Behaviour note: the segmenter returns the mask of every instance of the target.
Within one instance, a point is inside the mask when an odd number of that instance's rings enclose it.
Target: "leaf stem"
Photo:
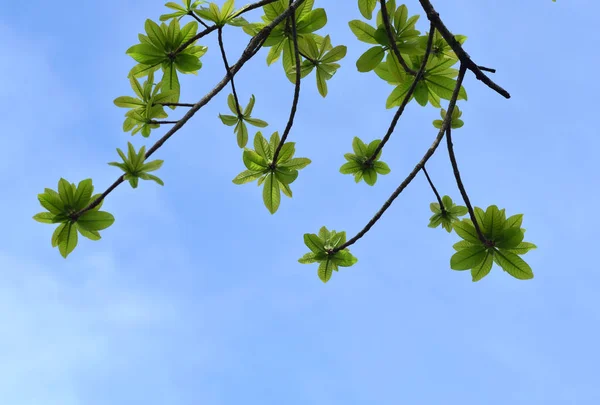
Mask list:
[[[224,47],[222,35],[222,27],[219,27],[218,32],[218,40],[219,46],[226,71],[227,75],[229,76],[233,95],[234,96],[235,104],[236,109],[238,118],[241,119],[242,113],[239,103],[238,95],[237,94],[233,77],[230,70],[230,67],[227,60],[226,53]]]
[[[424,165],[423,166],[422,170],[426,177],[429,184],[433,191],[440,206],[440,208],[443,214],[446,211],[441,198],[430,177]]]
[[[473,208],[471,204],[460,175],[456,159],[454,152],[452,140],[451,135],[451,127],[448,127],[446,131],[446,135],[448,151],[450,159],[452,165],[455,178],[459,189],[469,213],[471,219],[474,225],[476,231],[480,240],[485,244],[487,240],[483,234],[476,219]]]

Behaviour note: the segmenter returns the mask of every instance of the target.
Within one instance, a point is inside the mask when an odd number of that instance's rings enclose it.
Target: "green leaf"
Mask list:
[[[277,161],[278,164],[281,163],[288,161],[294,155],[295,151],[295,142],[287,142],[281,147],[279,155]]]
[[[336,265],[344,267],[349,267],[357,263],[358,259],[351,254],[348,250],[344,249],[335,253],[332,258],[332,259]]]
[[[361,171],[361,166],[358,162],[354,161],[349,161],[351,162],[347,162],[340,167],[339,171],[343,174],[353,174],[359,171]]]
[[[331,279],[334,264],[329,257],[324,261],[323,261],[319,264],[318,273],[319,278],[325,283]]]
[[[159,178],[158,177],[148,173],[139,173],[138,177],[144,180],[152,180],[159,184],[159,185],[164,186],[164,182]]]
[[[92,179],[85,179],[79,183],[73,198],[74,204],[73,209],[77,211],[84,208],[88,204],[92,194],[94,188],[92,184]]]
[[[530,250],[535,249],[538,247],[534,244],[529,242],[521,242],[520,244],[513,248],[508,249],[504,249],[502,250],[506,251],[520,255],[527,253]]]
[[[358,4],[359,10],[362,16],[370,20],[372,17],[372,15],[377,3],[377,0],[358,0]]]
[[[244,165],[248,168],[246,169],[257,171],[261,171],[267,168],[267,163],[264,158],[254,151],[249,149],[245,149],[243,153],[243,159]]]
[[[380,46],[376,46],[369,49],[364,53],[360,56],[356,63],[356,66],[359,72],[367,72],[372,70],[376,68],[382,61],[385,55],[384,49]]]
[[[273,158],[269,144],[260,131],[258,131],[255,136],[254,141],[254,146],[255,150],[265,161],[265,162]]]
[[[257,127],[263,128],[268,126],[268,123],[265,121],[259,119],[248,117],[244,117],[244,120],[250,124]]]
[[[235,184],[244,184],[255,180],[262,176],[264,173],[264,171],[245,170],[237,175],[232,181]]]
[[[461,240],[453,245],[453,248],[458,251],[460,250],[467,249],[465,248],[476,246],[476,245],[465,240]]]
[[[492,240],[496,240],[496,238],[500,237],[504,228],[504,221],[502,215],[500,211],[496,205],[492,205],[487,208],[484,218],[483,222],[484,226],[488,233],[488,235]]]
[[[482,262],[471,269],[472,281],[475,282],[480,280],[488,274],[491,270],[493,263],[493,254],[488,251],[487,250],[485,258]]]
[[[73,225],[73,223],[66,223],[62,225],[62,229],[57,236],[57,243],[60,254],[65,258],[74,250],[78,242],[78,238],[76,229]]]
[[[523,218],[523,214],[517,214],[510,217],[505,221],[504,226],[505,230],[506,229],[515,227],[520,228],[522,224]]]
[[[125,53],[130,56],[139,63],[146,65],[152,65],[160,63],[167,59],[167,56],[164,51],[158,49],[154,46],[147,44],[138,44],[129,48]]]
[[[64,204],[57,193],[52,190],[53,194],[46,192],[38,195],[38,199],[41,205],[51,213],[57,215],[63,213],[64,209],[65,209]]]
[[[352,147],[354,152],[357,156],[362,157],[366,157],[368,152],[367,146],[366,145],[360,138],[356,137],[353,138]]]
[[[374,164],[374,169],[377,173],[382,175],[389,174],[391,170],[390,169],[388,165],[385,162],[381,161],[375,161]]]
[[[84,212],[78,219],[77,222],[79,226],[87,230],[93,231],[97,231],[105,229],[112,225],[114,222],[114,216],[108,212],[102,211],[90,211],[92,210]]]
[[[532,279],[534,275],[531,268],[525,261],[515,254],[507,251],[495,251],[495,258],[498,264],[507,272],[514,277],[521,280]]]
[[[137,98],[126,96],[121,96],[123,97],[118,97],[113,101],[116,106],[124,108],[136,108],[145,106],[146,104],[145,102]]]
[[[219,117],[223,123],[224,124],[228,126],[233,126],[237,124],[239,120],[236,116],[229,115],[225,115],[219,114]]]
[[[315,258],[316,254],[312,252],[308,252],[310,253],[307,253],[297,261],[300,263],[303,264],[308,264],[317,262],[318,260]]]
[[[504,249],[516,248],[519,244],[523,241],[524,235],[523,231],[519,228],[509,228],[504,230],[502,234],[500,239],[495,243],[496,247]]]
[[[374,169],[370,168],[368,168],[362,172],[365,183],[371,186],[372,186],[376,183],[377,179],[377,173]]]
[[[314,253],[325,252],[324,243],[324,242],[318,235],[314,234],[306,233],[303,238],[304,238],[304,242],[307,247]]]
[[[75,225],[77,230],[83,236],[91,240],[92,240],[96,241],[101,239],[101,237],[98,231],[94,231],[88,230],[82,227],[76,222]]]
[[[234,127],[234,132],[237,134],[236,138],[238,146],[241,148],[245,147],[248,141],[248,130],[246,124],[242,121],[238,121],[238,122],[235,128]]]
[[[451,258],[450,265],[453,270],[466,270],[471,269],[476,266],[480,264],[485,259],[487,250],[482,246],[474,246],[464,249],[460,250],[454,254]]]
[[[375,32],[376,32],[375,28],[364,22],[359,20],[351,20],[348,24],[351,30],[355,35],[359,41],[371,44],[379,44],[375,38]]]
[[[263,190],[263,200],[265,205],[271,214],[274,214],[277,210],[279,206],[281,197],[280,192],[279,183],[274,177],[273,173],[271,173],[266,176],[266,178]]]
[[[39,222],[44,223],[50,224],[54,223],[54,219],[56,215],[50,212],[42,212],[33,216],[33,219]]]
[[[58,182],[58,193],[60,199],[66,207],[73,207],[74,203],[74,193],[73,189],[68,181],[62,178]]]
[[[158,24],[149,19],[145,20],[145,30],[148,36],[148,38],[157,49],[165,49],[167,40],[163,31]]]
[[[461,221],[456,221],[453,225],[454,229],[458,235],[465,240],[473,244],[477,245],[481,245],[482,243],[479,238],[474,226],[465,219]]]
[[[279,167],[286,167],[284,168],[299,170],[305,167],[312,162],[311,161],[311,160],[307,158],[292,158],[286,162],[278,164]]]
[[[174,62],[177,68],[181,71],[187,73],[195,72],[199,70],[202,66],[201,61],[195,56],[182,52],[176,56]]]

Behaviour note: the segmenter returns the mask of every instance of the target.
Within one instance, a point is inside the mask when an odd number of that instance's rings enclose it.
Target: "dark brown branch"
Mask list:
[[[399,61],[399,62],[406,72],[412,75],[416,75],[418,73],[410,68],[402,57],[396,44],[396,40],[394,36],[390,22],[389,16],[387,12],[386,1],[384,0],[380,0],[380,4],[381,8],[382,18],[387,35],[390,42],[390,46],[394,54]]]
[[[209,27],[194,36],[184,43],[180,45],[180,47],[172,53],[174,56],[181,52],[191,44],[215,30],[219,28],[215,23]],[[263,0],[258,2],[257,2],[250,5],[237,14],[236,13],[236,17],[241,15],[247,12],[263,6],[277,1],[278,0]]]
[[[222,35],[222,26],[218,30],[218,40],[219,46],[226,71],[226,72],[229,77],[234,98],[238,118],[241,118],[242,112],[239,104],[239,100],[237,94],[233,77],[230,70],[230,67],[227,60],[226,53],[224,47]]]
[[[279,143],[274,153],[272,167],[275,168],[279,154],[292,127],[296,111],[299,98],[301,78],[301,70],[300,57],[297,37],[295,13],[292,13],[288,19],[291,23],[291,28],[294,50],[296,74],[295,81],[295,86],[293,100],[289,118]],[[292,3],[292,0],[290,0],[290,7]]]
[[[206,28],[209,28],[209,26],[197,16],[194,12],[190,10],[188,14],[191,16],[198,22],[203,26]]]
[[[188,107],[192,107],[196,104],[190,103],[170,103],[166,102],[168,103],[154,103],[153,105],[171,106]]]
[[[446,41],[456,54],[460,61],[470,70],[475,74],[476,78],[484,83],[489,87],[506,98],[510,98],[510,94],[505,90],[494,82],[473,62],[471,58],[454,37],[442,21],[429,0],[419,0],[423,9],[426,13],[428,18],[435,26]]]
[[[431,179],[424,165],[422,169],[422,170],[426,177],[429,184],[433,191],[440,206],[440,208],[443,214],[446,211],[439,193],[438,192]]]
[[[235,75],[243,66],[246,62],[256,54],[274,27],[280,23],[298,8],[306,0],[297,0],[296,2],[276,18],[268,25],[262,28],[256,35],[252,37],[236,64],[232,66],[230,70],[232,75]],[[213,89],[200,100],[161,138],[146,152],[145,159],[149,158],[152,154],[164,144],[167,140],[187,123],[195,114],[199,110],[209,102],[226,86],[229,81],[229,75],[226,75]],[[72,215],[72,219],[76,220],[80,215],[94,208],[111,192],[120,184],[124,181],[122,174],[109,188],[85,208]],[[269,0],[270,3],[275,0]]]
[[[492,73],[496,73],[496,69],[490,68],[489,68],[482,66],[478,65],[478,68],[483,71],[486,71]]]
[[[454,153],[452,140],[451,135],[451,127],[448,127],[446,131],[447,146],[449,155],[452,165],[455,178],[459,189],[469,213],[471,220],[472,221],[479,238],[484,244],[487,244],[487,240],[483,234],[476,219],[473,208],[471,204],[460,175],[455,155]]]
[[[152,120],[148,123],[151,124],[176,124],[179,122],[177,121],[158,121]]]
[[[340,246],[332,250],[331,253],[335,253],[348,247],[355,243],[367,233],[381,217],[385,211],[389,208],[395,199],[405,189],[424,166],[429,159],[435,152],[445,133],[446,129],[450,126],[452,114],[458,97],[460,88],[467,68],[461,63],[457,80],[451,99],[448,106],[448,111],[436,138],[421,160],[401,184],[394,192],[375,215],[361,231],[355,236]]]
[[[386,134],[375,150],[372,156],[369,157],[365,163],[367,164],[372,162],[388,141],[392,134],[399,119],[412,96],[420,80],[422,79],[432,46],[433,38],[435,31],[435,29],[431,23],[425,55],[424,56],[420,68],[415,77],[414,81],[410,87],[401,104],[393,118]]]

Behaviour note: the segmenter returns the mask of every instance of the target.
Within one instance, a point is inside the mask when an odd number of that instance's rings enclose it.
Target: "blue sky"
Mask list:
[[[7,224],[0,248],[0,399],[10,405],[241,404],[599,404],[597,343],[600,338],[595,206],[599,198],[597,96],[599,89],[592,67],[599,63],[597,21],[600,6],[595,1],[477,1],[433,2],[450,31],[469,36],[465,48],[478,64],[498,69],[493,78],[513,95],[507,101],[467,74],[465,85],[470,101],[459,103],[466,125],[454,133],[454,144],[465,184],[475,205],[505,207],[508,214],[523,213],[527,239],[540,247],[524,256],[536,273],[532,281],[517,281],[495,267],[483,281],[473,284],[468,273],[451,271],[448,263],[457,235],[427,228],[433,194],[420,174],[369,233],[350,249],[360,262],[335,274],[327,285],[318,280],[315,265],[300,265],[296,260],[307,251],[301,236],[323,225],[355,235],[373,215],[423,154],[437,133],[431,124],[440,112],[411,103],[382,155],[393,171],[371,188],[337,172],[355,135],[367,140],[382,138],[395,111],[384,109],[391,87],[372,74],[358,74],[354,62],[369,46],[355,40],[346,22],[361,18],[354,0],[342,8],[335,2],[315,1],[328,11],[329,23],[322,32],[350,48],[324,99],[318,95],[313,74],[302,83],[300,108],[289,140],[296,142],[297,155],[313,159],[293,185],[294,199],[285,198],[275,216],[267,213],[256,185],[235,186],[230,180],[244,168],[231,128],[223,126],[216,115],[227,111],[225,90],[153,156],[166,161],[158,173],[166,186],[144,181],[137,190],[124,183],[103,204],[117,219],[97,243],[83,238],[66,261],[49,245],[53,227],[32,221],[31,216],[42,210],[35,196],[64,177],[73,183],[91,177],[97,190],[104,191],[120,174],[106,162],[117,160],[116,147],[152,145],[165,130],[155,130],[149,139],[121,132],[124,111],[111,104],[115,97],[132,94],[126,76],[133,63],[124,50],[136,43],[146,18],[158,19],[165,9],[162,1],[124,0],[47,2],[32,0],[26,6],[11,1],[0,8],[0,75],[3,79],[3,147],[0,151],[2,207]],[[254,115],[269,122],[266,134],[285,128],[293,91],[279,63],[267,68],[264,49],[236,77],[243,105],[252,93],[258,97]],[[182,102],[196,102],[224,76],[215,36],[200,43],[210,48],[199,75],[182,79]],[[443,143],[427,168],[441,192],[459,198]],[[230,27],[224,35],[230,60],[236,59],[250,37]],[[418,1],[407,1],[410,15],[420,13]],[[417,27],[424,32],[428,26],[422,17]],[[254,11],[248,18],[255,22],[261,14]]]

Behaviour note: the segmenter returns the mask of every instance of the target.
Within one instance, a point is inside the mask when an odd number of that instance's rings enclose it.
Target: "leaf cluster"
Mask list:
[[[378,174],[384,175],[390,173],[390,167],[384,162],[379,160],[382,150],[377,153],[377,156],[372,156],[382,140],[377,139],[372,141],[367,145],[359,137],[354,137],[352,144],[354,153],[347,153],[343,156],[348,162],[342,165],[339,170],[343,174],[353,174],[356,182],[357,183],[364,179],[366,184],[372,186],[376,183]]]
[[[460,221],[459,217],[466,215],[468,211],[467,207],[454,204],[453,200],[448,196],[446,195],[442,198],[443,210],[439,203],[431,203],[430,208],[433,213],[430,219],[429,227],[436,228],[440,225],[449,233],[452,231],[453,223]]]
[[[159,127],[160,125],[152,122],[157,119],[166,118],[168,115],[160,103],[168,103],[175,102],[176,98],[176,92],[172,90],[161,90],[162,86],[162,81],[154,85],[154,72],[150,72],[146,81],[141,85],[135,76],[129,76],[130,84],[137,97],[125,96],[118,97],[114,100],[114,104],[119,107],[131,109],[125,115],[126,118],[123,124],[123,130],[126,132],[132,131],[132,136],[141,131],[142,136],[149,137],[151,130]]]
[[[161,167],[164,161],[162,160],[156,160],[145,163],[145,146],[142,146],[138,152],[136,152],[132,144],[128,142],[128,152],[127,156],[118,148],[116,149],[123,161],[122,163],[116,162],[111,162],[107,164],[118,167],[125,172],[123,179],[128,180],[132,188],[137,188],[139,179],[148,180],[152,180],[163,186],[164,182],[159,178],[147,172],[158,170]]]
[[[333,250],[343,245],[346,241],[346,234],[344,231],[340,232],[333,230],[329,231],[324,225],[317,234],[308,233],[304,234],[304,243],[311,251],[298,260],[301,264],[319,263],[318,272],[319,278],[325,283],[330,279],[334,270],[338,272],[338,267],[349,267],[357,263],[358,259],[350,253],[348,248],[336,251]]]
[[[457,243],[453,247],[457,252],[451,257],[450,264],[453,270],[471,270],[473,281],[477,281],[488,275],[494,262],[512,276],[523,280],[533,278],[533,273],[531,268],[520,256],[535,248],[533,243],[523,241],[525,229],[521,228],[523,215],[519,214],[506,218],[505,209],[499,210],[496,205],[490,205],[485,212],[480,207],[475,207],[474,211],[476,220],[485,240],[481,240],[471,220],[465,219],[454,223],[454,230],[463,240]]]
[[[35,214],[32,219],[42,223],[53,224],[60,224],[55,230],[51,239],[52,247],[58,247],[60,254],[65,258],[73,251],[78,242],[78,232],[83,236],[93,240],[101,239],[99,231],[107,228],[114,223],[113,215],[104,211],[99,211],[102,205],[103,200],[93,208],[76,217],[76,213],[101,196],[101,194],[92,195],[94,189],[91,179],[82,180],[77,186],[62,178],[58,181],[58,192],[49,188],[45,188],[44,192],[38,195],[39,203],[48,211]]]
[[[453,129],[461,128],[465,123],[459,118],[462,116],[462,111],[460,111],[459,107],[456,105],[452,112],[452,117],[451,121],[450,126]],[[442,108],[440,111],[440,113],[442,120],[434,120],[432,125],[436,128],[441,129],[443,124],[443,120],[445,119],[446,115],[446,110]]]
[[[280,142],[279,132],[273,132],[268,143],[259,130],[254,137],[254,150],[244,147],[243,162],[247,169],[240,173],[231,181],[235,184],[244,184],[256,180],[259,186],[264,183],[263,194],[264,204],[272,215],[276,212],[280,204],[281,192],[288,197],[292,198],[292,191],[289,185],[294,182],[298,176],[298,171],[312,162],[307,158],[294,158],[295,150],[295,142],[287,142],[282,146],[276,162],[273,162],[275,151]]]
[[[168,25],[164,23],[158,24],[147,18],[145,24],[146,35],[138,34],[140,43],[129,48],[125,53],[139,63],[130,70],[129,76],[140,77],[145,76],[151,71],[162,69],[163,75],[161,80],[163,89],[173,91],[173,102],[178,103],[180,95],[180,87],[178,72],[186,74],[190,73],[195,74],[203,66],[199,58],[207,52],[207,46],[195,46],[196,40],[182,50],[178,50],[181,46],[196,35],[198,27],[197,21],[192,21],[181,27],[177,18],[173,18]]]
[[[315,33],[327,24],[327,16],[324,8],[318,8],[313,10],[314,0],[306,0],[295,11],[297,42],[302,61],[301,66],[301,77],[303,78],[315,70],[317,87],[318,91],[324,98],[327,94],[327,81],[333,77],[340,65],[336,62],[342,59],[346,54],[347,48],[341,45],[334,48],[328,35],[324,37]],[[262,46],[270,48],[266,58],[268,66],[277,61],[283,54],[282,63],[286,75],[291,82],[295,82],[296,70],[296,62],[293,33],[288,19],[275,26]],[[248,34],[254,36],[262,29],[269,24],[289,7],[288,0],[279,0],[262,7],[265,14],[261,18],[263,23],[250,23],[244,26],[243,30]]]
[[[250,124],[257,127],[263,128],[268,126],[268,122],[255,118],[251,117],[252,112],[255,104],[255,96],[252,94],[250,100],[246,108],[242,110],[241,106],[236,105],[236,102],[233,94],[229,94],[227,101],[228,106],[234,115],[225,115],[219,114],[219,117],[223,123],[228,126],[234,126],[235,124],[234,132],[237,136],[237,142],[239,147],[241,148],[245,147],[248,141],[248,129],[246,123]]]
[[[183,17],[194,13],[199,11],[199,6],[206,2],[203,0],[197,0],[192,2],[192,0],[183,0],[183,6],[173,2],[168,2],[164,5],[168,8],[176,11],[171,13],[161,15],[159,18],[160,21],[167,21],[170,19],[175,18],[179,20]]]

